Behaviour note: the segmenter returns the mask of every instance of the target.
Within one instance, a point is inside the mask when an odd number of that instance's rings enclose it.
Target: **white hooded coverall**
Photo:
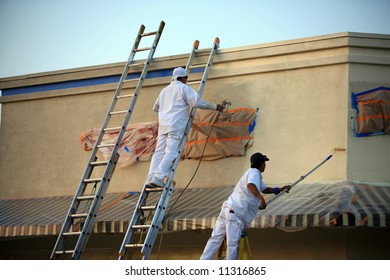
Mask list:
[[[152,158],[148,176],[149,181],[153,175],[162,181],[169,173],[169,171],[178,153],[178,148],[190,115],[190,107],[205,109],[216,109],[218,105],[200,99],[198,93],[185,83],[176,80],[177,78],[186,76],[186,71],[182,68],[176,68],[172,80],[170,84],[161,91],[152,109],[158,113],[159,124],[156,148]]]
[[[231,260],[237,259],[237,254],[238,244],[244,227],[248,228],[253,220],[256,216],[260,205],[260,200],[250,192],[247,186],[250,183],[254,184],[259,191],[259,192],[263,191],[266,187],[262,180],[262,174],[257,168],[249,168],[244,174],[236,185],[233,192],[225,202],[223,203],[221,211],[218,217],[211,236],[207,243],[200,260],[209,260],[213,259],[217,251],[220,247],[225,237],[227,242],[226,259]]]

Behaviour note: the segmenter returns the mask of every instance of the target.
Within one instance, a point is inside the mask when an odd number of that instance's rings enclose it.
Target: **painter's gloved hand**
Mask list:
[[[280,192],[284,191],[285,189],[287,193],[290,191],[291,187],[291,185],[287,185],[285,186],[281,188],[280,187]]]
[[[216,110],[220,112],[222,112],[225,108],[223,105],[219,104],[217,104],[217,106]]]
[[[263,197],[260,201],[260,204],[258,208],[259,210],[263,210],[266,209],[267,204],[264,198]]]

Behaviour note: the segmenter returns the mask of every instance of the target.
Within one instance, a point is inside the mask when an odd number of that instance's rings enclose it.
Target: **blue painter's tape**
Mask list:
[[[1,94],[4,96],[9,96],[21,94],[26,94],[38,92],[42,92],[54,90],[59,90],[63,89],[76,88],[105,84],[114,83],[118,83],[120,79],[121,75],[111,75],[113,76],[108,76],[92,78],[88,79],[76,80],[46,84],[43,84],[31,86],[3,89]],[[153,78],[157,78],[162,77],[171,76],[173,69],[163,69],[165,70],[149,71],[146,76],[146,79]],[[139,77],[141,73],[136,73],[132,74],[128,74],[127,79],[133,79]]]

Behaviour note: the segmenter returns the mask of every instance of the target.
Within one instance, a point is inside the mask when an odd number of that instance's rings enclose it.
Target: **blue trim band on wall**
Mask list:
[[[120,79],[121,75],[114,75],[110,76],[101,77],[79,80],[74,80],[70,81],[53,83],[49,84],[45,84],[30,86],[5,89],[2,90],[2,96],[9,96],[21,94],[25,94],[39,92],[72,88],[77,88],[81,87],[97,85],[113,83],[118,83]],[[149,71],[146,76],[146,79],[153,78],[167,77],[172,75],[173,68],[171,69],[158,70],[154,71]],[[140,77],[141,72],[138,73],[128,74],[127,79],[132,79]],[[190,73],[195,73],[203,71],[203,69],[193,69]]]

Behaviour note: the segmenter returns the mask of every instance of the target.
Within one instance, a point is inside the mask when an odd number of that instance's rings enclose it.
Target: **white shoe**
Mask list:
[[[150,185],[150,182],[153,176],[149,176],[151,177],[147,177],[145,181],[144,185]]]
[[[158,179],[157,177],[153,176],[151,180],[146,185],[147,187],[154,188],[163,188],[165,184],[163,181],[163,180]]]

